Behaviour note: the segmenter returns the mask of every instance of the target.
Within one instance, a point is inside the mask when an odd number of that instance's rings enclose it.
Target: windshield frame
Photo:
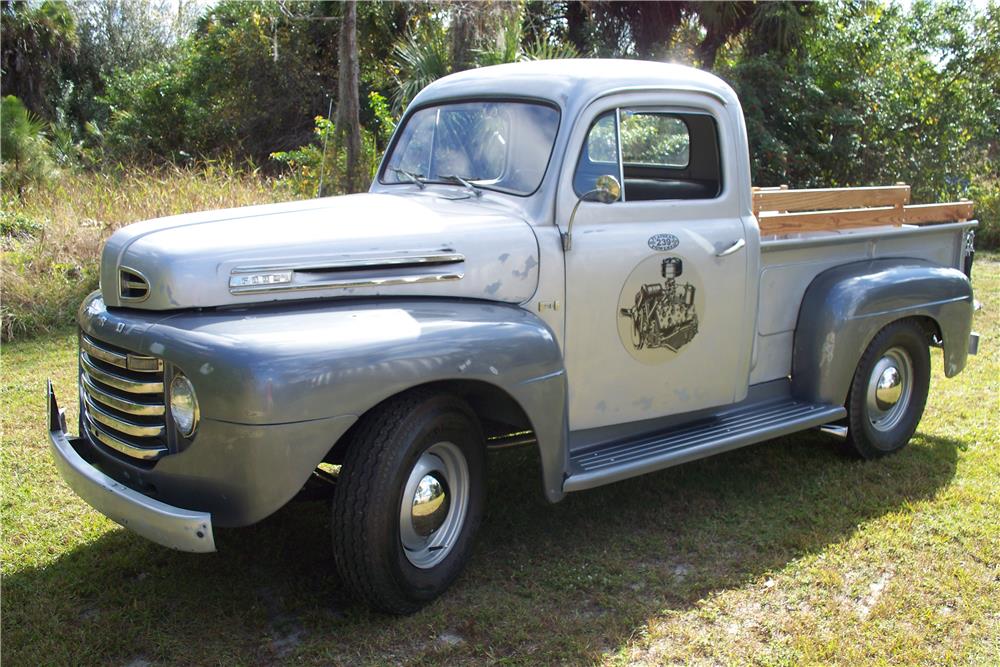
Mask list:
[[[425,109],[452,105],[482,103],[511,103],[534,104],[548,107],[556,111],[557,115],[554,134],[547,161],[538,183],[532,191],[523,193],[492,186],[489,181],[471,181],[475,187],[492,192],[524,198],[532,197],[539,191],[549,176],[549,172],[562,127],[563,111],[553,100],[535,97],[511,95],[481,96],[460,96],[434,99],[417,105],[412,105],[407,109],[394,132],[391,140],[383,155],[381,164],[378,171],[377,182],[382,186],[415,185],[409,182],[385,180],[385,175],[389,168],[389,162],[403,134],[405,128],[415,114]],[[442,185],[464,187],[452,180],[433,179],[421,177],[421,181],[427,185]]]

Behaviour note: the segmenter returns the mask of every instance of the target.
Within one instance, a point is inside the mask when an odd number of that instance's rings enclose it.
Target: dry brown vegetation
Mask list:
[[[21,199],[3,202],[2,310],[2,333],[4,341],[44,332],[70,323],[82,298],[97,286],[99,255],[103,241],[117,229],[132,222],[188,212],[272,202],[294,198],[282,183],[249,171],[218,164],[209,164],[196,168],[131,169],[98,173],[67,171],[50,186],[26,191]]]

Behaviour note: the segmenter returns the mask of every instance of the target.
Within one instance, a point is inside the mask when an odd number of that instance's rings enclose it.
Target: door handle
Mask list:
[[[746,243],[745,238],[740,238],[734,242],[727,248],[723,250],[716,253],[716,257],[725,257],[733,254],[745,247]]]

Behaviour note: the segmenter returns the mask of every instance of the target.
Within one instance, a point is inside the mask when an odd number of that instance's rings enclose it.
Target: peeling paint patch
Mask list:
[[[510,255],[509,253],[503,253],[498,257],[498,261],[502,263],[504,263],[509,259]]]
[[[649,397],[644,397],[632,403],[636,406],[642,410],[647,411],[651,409],[653,404],[653,399]]]
[[[820,366],[823,367],[829,367],[833,364],[836,340],[836,336],[834,332],[829,332],[825,338],[821,353]]]
[[[595,409],[599,412],[606,412],[607,408],[607,406],[606,402],[602,400],[595,406]]]
[[[490,295],[495,295],[500,288],[503,282],[499,281],[492,283],[485,288],[485,292]]]
[[[458,366],[459,371],[462,372],[466,371],[471,365],[472,364],[472,360],[471,359],[467,359],[462,363]]]
[[[513,270],[512,274],[516,277],[523,280],[528,277],[532,269],[539,264],[534,256],[529,256],[525,262],[524,270]]]

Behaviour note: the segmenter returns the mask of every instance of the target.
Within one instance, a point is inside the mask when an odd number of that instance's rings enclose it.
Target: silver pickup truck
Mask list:
[[[333,549],[339,573],[353,593],[376,608],[396,613],[411,612],[439,595],[462,570],[484,508],[486,450],[518,444],[537,448],[547,500],[805,429],[824,427],[859,457],[876,458],[904,447],[919,423],[929,388],[931,346],[941,346],[946,376],[959,374],[975,344],[971,272],[972,212],[969,202],[908,206],[908,186],[819,190],[753,189],[741,103],[731,88],[711,74],[680,66],[632,61],[578,60],[503,65],[448,76],[429,86],[408,106],[368,193],[171,217],[130,225],[111,236],[103,251],[100,286],[79,308],[79,437],[70,437],[50,383],[47,388],[50,442],[56,465],[75,493],[109,517],[159,544],[192,552],[214,551],[213,529],[257,523],[306,491],[332,496]]]

